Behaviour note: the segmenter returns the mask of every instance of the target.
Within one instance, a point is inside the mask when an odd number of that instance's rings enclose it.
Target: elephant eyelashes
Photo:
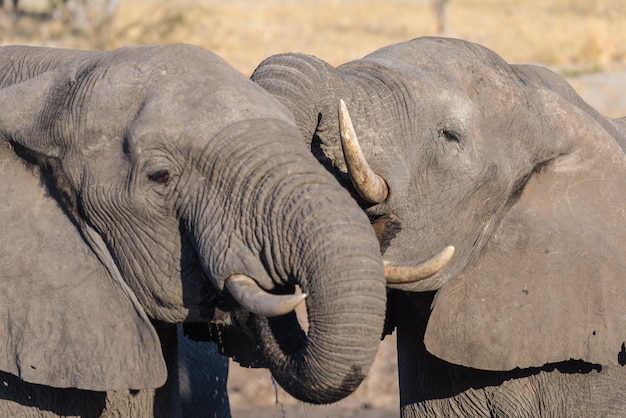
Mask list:
[[[444,129],[439,129],[438,132],[438,137],[446,140],[451,142],[455,142],[459,144],[461,143],[460,137],[459,136],[456,132]]]
[[[159,184],[168,184],[171,178],[169,170],[163,169],[148,174],[148,178],[149,180]]]

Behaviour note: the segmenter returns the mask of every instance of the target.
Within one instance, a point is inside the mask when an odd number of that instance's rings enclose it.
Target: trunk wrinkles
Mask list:
[[[194,216],[199,252],[204,267],[218,286],[232,273],[250,274],[264,289],[277,293],[290,292],[297,283],[308,296],[306,303],[309,323],[308,336],[302,331],[294,314],[270,319],[258,318],[258,334],[273,375],[286,390],[298,399],[315,403],[330,403],[349,395],[364,378],[374,359],[382,332],[386,297],[384,276],[378,242],[368,219],[355,202],[315,160],[292,127],[290,132],[283,123],[269,121],[248,121],[231,127],[218,135],[204,151],[197,165],[200,172],[205,174],[208,191],[204,212],[218,211],[209,216]],[[226,212],[220,212],[211,200],[218,200]],[[284,141],[285,132],[295,133],[290,141]]]
[[[292,193],[283,190],[284,197],[275,202],[284,209],[271,211],[285,215],[274,219],[277,225],[283,224],[287,233],[282,236],[282,269],[293,284],[298,284],[308,296],[306,301],[309,326],[307,335],[301,330],[294,315],[269,319],[259,318],[259,330],[264,346],[265,355],[270,359],[272,373],[278,382],[296,398],[315,403],[328,403],[343,398],[355,390],[365,376],[374,358],[382,332],[385,307],[385,285],[378,243],[367,218],[358,208],[347,192],[336,187],[335,179],[323,172],[328,184],[295,182]]]

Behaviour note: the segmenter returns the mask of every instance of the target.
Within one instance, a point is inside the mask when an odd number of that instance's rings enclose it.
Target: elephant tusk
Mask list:
[[[348,173],[353,185],[362,198],[371,203],[380,203],[386,200],[388,196],[388,187],[386,181],[372,170],[365,158],[359,143],[350,117],[344,101],[340,99],[339,110],[339,123],[341,142]]]
[[[438,272],[445,267],[452,257],[455,251],[454,246],[448,246],[443,249],[429,258],[422,260],[407,262],[394,262],[384,261],[384,271],[388,284],[392,284],[396,285],[416,282],[427,278]]]
[[[254,314],[265,317],[272,317],[284,315],[295,310],[296,307],[305,300],[307,294],[277,295],[271,294],[264,290],[251,278],[242,274],[233,274],[226,279],[225,286],[237,302],[245,309]]]

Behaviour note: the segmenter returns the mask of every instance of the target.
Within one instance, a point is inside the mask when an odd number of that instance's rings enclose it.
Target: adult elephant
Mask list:
[[[402,416],[623,416],[626,412],[626,260],[626,128],[622,121],[606,118],[586,104],[560,76],[539,67],[509,65],[491,50],[457,39],[421,38],[381,49],[361,59],[334,68],[316,57],[288,53],[267,58],[255,71],[252,79],[279,98],[291,110],[314,155],[359,201],[376,229],[385,257],[407,260],[450,243],[456,247],[456,255],[447,267],[430,278],[395,291],[390,299],[397,327]]]
[[[176,329],[168,324],[180,322],[211,322],[243,328],[259,347],[276,380],[293,396],[312,403],[331,403],[351,393],[365,376],[375,355],[383,324],[385,305],[385,282],[379,245],[365,214],[320,166],[302,143],[290,113],[264,91],[207,50],[184,45],[130,47],[104,52],[9,46],[0,48],[0,180],[0,301],[0,371],[0,415],[176,416]],[[298,285],[308,297],[306,303],[310,327],[305,335],[291,311],[305,296],[291,294]]]

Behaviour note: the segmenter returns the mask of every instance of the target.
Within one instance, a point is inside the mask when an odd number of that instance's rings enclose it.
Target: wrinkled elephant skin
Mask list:
[[[377,232],[386,259],[409,260],[453,244],[457,252],[446,268],[426,281],[394,291],[389,299],[397,323],[401,404],[404,416],[573,416],[626,415],[626,367],[626,258],[626,123],[604,117],[585,103],[560,76],[540,67],[511,65],[484,47],[457,39],[420,38],[380,49],[367,56],[334,68],[318,58],[301,54],[284,54],[267,58],[255,71],[251,79],[276,96],[290,109],[313,154],[359,200]],[[343,99],[365,159],[373,172],[385,182],[389,193],[370,198],[355,187],[344,158],[346,124],[340,127],[338,109]]]
[[[208,51],[187,45],[129,47],[105,52],[10,46],[0,48],[0,243],[0,358],[0,415],[11,416],[46,410],[50,415],[171,416],[178,414],[176,399],[176,331],[172,325],[179,322],[212,323],[242,329],[249,337],[249,347],[238,347],[239,351],[258,350],[279,383],[299,400],[324,404],[346,397],[360,384],[374,359],[383,326],[386,296],[381,249],[367,217],[344,189],[316,161],[300,139],[292,116],[276,99]],[[305,297],[292,294],[298,285],[306,295],[309,333],[302,332],[291,309]],[[265,308],[279,299],[279,310]]]

